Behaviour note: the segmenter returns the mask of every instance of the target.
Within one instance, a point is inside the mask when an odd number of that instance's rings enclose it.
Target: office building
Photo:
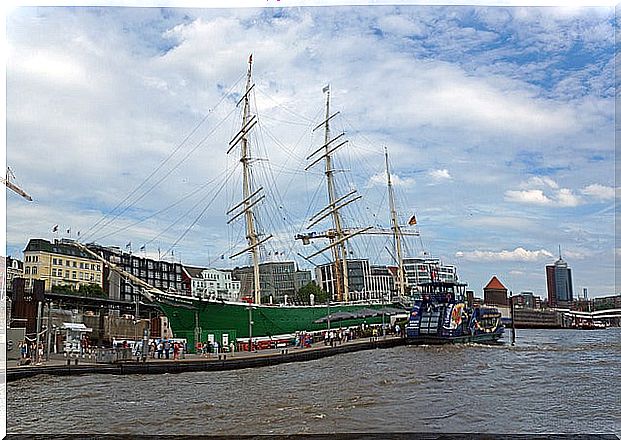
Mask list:
[[[552,307],[558,306],[559,304],[566,303],[573,301],[573,292],[572,273],[567,263],[562,258],[559,254],[559,259],[552,265],[547,265],[546,269],[548,304]]]

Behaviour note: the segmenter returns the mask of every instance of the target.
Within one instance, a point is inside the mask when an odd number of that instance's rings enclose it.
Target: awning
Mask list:
[[[341,311],[325,316],[314,321],[314,323],[326,323],[328,320],[333,321],[338,321],[352,319],[361,319],[379,316],[383,314],[389,316],[399,314],[408,313],[407,310],[395,308],[388,307],[379,309],[364,308],[351,312],[345,312]]]
[[[387,308],[378,309],[379,314],[392,315],[407,313],[409,313],[408,310],[391,307],[385,307]]]
[[[84,325],[86,324],[80,323],[63,323],[61,328],[63,329],[80,332],[92,332],[92,328],[89,328]]]
[[[348,312],[335,312],[335,313],[325,316],[314,321],[314,323],[325,323],[329,321],[333,322],[334,321],[338,321],[350,319],[354,319],[358,317],[357,314],[352,313]]]

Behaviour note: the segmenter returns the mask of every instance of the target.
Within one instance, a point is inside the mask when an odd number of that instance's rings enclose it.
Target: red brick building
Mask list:
[[[507,294],[507,289],[499,280],[496,276],[493,276],[487,285],[483,288],[484,294],[484,303],[488,305],[507,306],[509,305],[509,302]]]

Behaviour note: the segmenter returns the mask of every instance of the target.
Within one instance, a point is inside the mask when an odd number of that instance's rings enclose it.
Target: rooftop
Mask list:
[[[493,276],[491,280],[489,282],[484,288],[485,289],[504,290],[506,291],[507,289],[500,281],[496,276]]]

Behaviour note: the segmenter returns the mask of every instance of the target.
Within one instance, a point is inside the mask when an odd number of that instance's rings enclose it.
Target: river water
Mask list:
[[[556,433],[621,433],[621,328],[602,330],[518,330],[516,346],[509,345],[510,331],[505,335],[505,344],[497,346],[482,345],[402,347],[357,352],[306,362],[235,371],[126,376],[96,375],[65,377],[41,376],[10,383],[7,388],[7,433],[209,434],[281,434],[351,432]]]

